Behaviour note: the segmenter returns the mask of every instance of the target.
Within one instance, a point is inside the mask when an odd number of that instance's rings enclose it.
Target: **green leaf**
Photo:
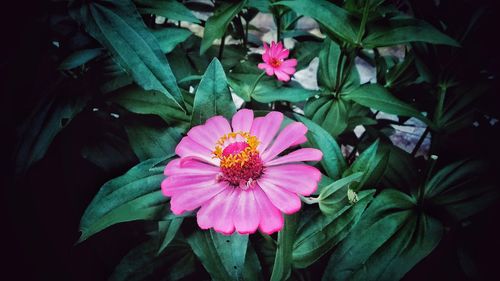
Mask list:
[[[46,99],[42,99],[27,120],[20,129],[19,142],[16,147],[15,158],[15,170],[17,175],[24,174],[31,165],[42,159],[54,139],[60,131],[64,129],[79,112],[86,106],[90,96],[84,93],[76,93],[60,95],[56,94],[50,96]]]
[[[457,41],[439,31],[431,25],[421,20],[404,18],[405,19],[398,18],[377,22],[370,26],[369,29],[368,36],[363,41],[363,47],[369,49],[378,47],[398,45],[413,42],[424,42],[434,44],[439,44],[459,47],[460,45]]]
[[[168,209],[168,198],[163,195],[160,189],[161,182],[165,177],[161,171],[151,171],[150,168],[160,160],[158,159],[151,159],[140,163],[121,176],[109,181],[104,184],[88,206],[83,215],[80,222],[80,229],[82,233],[79,242],[82,242],[91,236],[110,226],[118,223],[136,220],[146,220],[157,219],[165,209]]]
[[[155,36],[158,42],[163,53],[167,54],[171,52],[177,45],[187,40],[192,34],[190,30],[182,28],[161,28],[163,29],[152,30],[153,35]]]
[[[344,171],[346,167],[346,163],[343,155],[341,151],[340,147],[333,137],[326,131],[314,122],[300,115],[296,114],[294,115],[298,120],[306,125],[308,129],[307,137],[310,147],[318,148],[323,152],[323,156],[321,163],[326,173],[330,178],[334,179],[338,179]]]
[[[307,90],[299,86],[285,86],[279,87],[276,81],[269,81],[268,83],[261,81],[257,86],[251,95],[252,98],[259,102],[263,103],[267,103],[277,101],[299,102],[304,101],[313,96],[317,93],[317,91]]]
[[[242,274],[248,242],[248,235],[240,235],[236,233],[231,236],[224,236],[211,230],[209,231],[203,231],[199,230],[194,232],[187,240],[195,254],[200,260],[207,271],[213,280],[242,280]]]
[[[301,1],[281,1],[274,4],[275,5],[283,5],[289,7],[299,14],[311,17],[320,23],[326,30],[328,34],[333,34],[346,41],[352,43],[356,42],[357,31],[359,24],[355,18],[354,18],[345,10],[336,5],[325,0],[305,0]]]
[[[160,239],[160,246],[157,252],[157,254],[161,254],[170,244],[172,242],[181,226],[184,219],[184,217],[176,217],[171,219],[160,221],[159,220],[158,224]]]
[[[215,11],[213,15],[206,21],[203,38],[201,43],[200,54],[203,54],[212,44],[214,40],[222,37],[226,31],[227,28],[232,19],[242,10],[245,5],[247,1],[237,1],[233,2],[222,3]]]
[[[324,86],[328,89],[332,91],[334,90],[339,82],[337,79],[337,75],[338,65],[342,63],[341,58],[341,51],[339,45],[335,42],[329,39],[325,39],[323,45],[323,49],[319,52],[319,56],[318,81],[318,85]]]
[[[424,194],[425,202],[442,210],[455,221],[460,221],[482,210],[487,207],[498,199],[500,193],[493,183],[487,177],[487,166],[483,162],[468,160],[463,160],[446,166],[435,174],[425,185],[425,192]]]
[[[417,118],[430,125],[431,121],[424,116],[416,109],[412,106],[394,97],[383,87],[377,84],[367,84],[342,95],[345,99],[353,101],[364,106],[392,114]]]
[[[82,65],[96,58],[102,54],[104,49],[100,48],[95,48],[93,49],[86,49],[77,51],[73,53],[61,62],[61,63],[58,68],[58,69],[65,70],[73,69]]]
[[[352,189],[350,186],[355,182],[361,180],[364,174],[361,172],[357,172],[342,178],[323,188],[318,198],[319,200],[319,205],[320,209],[323,213],[327,215],[331,215],[339,211],[343,207],[340,203],[346,198],[348,189]]]
[[[140,161],[144,161],[151,158],[165,157],[167,155],[171,155],[175,153],[175,148],[182,137],[182,130],[174,127],[167,127],[159,128],[147,125],[137,121],[132,121],[125,125],[125,127],[129,140],[131,146]]]
[[[198,24],[201,23],[199,19],[195,17],[191,11],[181,3],[176,0],[164,0],[160,1],[156,0],[133,0],[137,5],[139,12],[143,14],[152,14],[162,16],[168,19],[180,21],[185,21]]]
[[[157,255],[158,241],[155,239],[150,239],[129,251],[116,267],[109,279],[111,281],[138,281],[155,279],[159,276],[169,281],[180,280],[196,271],[195,257],[188,244],[179,239],[172,242],[161,255]]]
[[[388,160],[385,171],[381,180],[381,184],[385,187],[389,187],[397,189],[404,191],[409,192],[413,189],[419,186],[420,181],[417,166],[415,165],[413,157],[405,151],[395,146],[391,145],[384,145],[389,151],[389,155]]]
[[[414,266],[434,249],[441,239],[443,228],[440,222],[433,218],[419,212],[415,205],[415,200],[407,195],[396,190],[385,189],[372,202],[358,223],[333,253],[325,270],[322,280],[399,280]]]
[[[173,100],[180,109],[185,110],[184,102],[174,76],[157,40],[148,29],[131,1],[97,2],[75,2],[70,7],[70,13],[73,18],[85,27],[86,31],[110,51],[114,58],[134,79],[144,90],[156,90]]]
[[[341,134],[347,128],[348,122],[350,104],[351,103],[341,98],[335,99],[333,95],[328,95],[313,99],[309,99],[304,108],[304,112],[306,116],[319,125],[335,137]]]
[[[294,47],[291,51],[290,57],[297,59],[297,64],[296,69],[299,70],[304,68],[308,66],[313,59],[318,56],[317,54],[322,50],[323,46],[322,42],[306,41],[296,42]]]
[[[234,104],[228,87],[225,73],[223,67],[215,57],[208,67],[196,91],[194,100],[192,117],[191,122],[191,126],[202,124],[209,118],[220,114],[228,119],[236,112],[236,108]]]
[[[286,280],[290,277],[291,273],[292,265],[292,260],[293,244],[294,244],[297,227],[298,218],[298,214],[291,215],[286,215],[283,229],[278,233],[277,247],[275,259],[270,281],[282,281]]]
[[[153,91],[147,91],[140,88],[135,85],[131,85],[120,89],[114,92],[109,99],[114,102],[120,105],[129,111],[138,114],[150,114],[160,116],[168,125],[184,125],[186,128],[190,119],[186,114],[175,105],[173,101],[167,98],[159,92]]]
[[[320,212],[315,212],[315,214],[305,222],[304,226],[298,230],[297,237],[294,244],[293,255],[293,263],[295,267],[301,268],[305,268],[311,265],[328,252],[336,245],[345,238],[352,228],[356,225],[367,205],[371,202],[375,190],[367,190],[359,192],[359,201],[354,204],[343,204],[339,207],[337,212],[333,214],[325,215]]]

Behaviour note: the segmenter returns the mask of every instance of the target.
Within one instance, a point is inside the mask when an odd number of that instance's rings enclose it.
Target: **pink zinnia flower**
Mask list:
[[[305,142],[307,129],[301,122],[293,122],[287,126],[276,136],[283,120],[283,114],[279,112],[271,112],[264,117],[254,118],[253,110],[241,109],[233,116],[231,125],[223,116],[216,116],[207,120],[205,124],[193,127],[176,147],[176,153],[181,158],[170,161],[164,172],[167,177],[161,184],[163,194],[170,197],[171,211],[177,215],[200,208],[197,213],[197,222],[201,229],[212,228],[216,231],[228,235],[236,231],[241,234],[253,233],[259,228],[262,232],[270,234],[283,229],[283,214],[293,214],[301,209],[301,201],[298,194],[306,196],[314,193],[322,174],[314,167],[301,163],[303,161],[319,161],[322,157],[322,151],[312,148],[302,148],[283,156],[279,155],[288,148]]]
[[[265,51],[262,56],[264,63],[259,63],[257,68],[265,70],[268,76],[276,75],[277,79],[281,81],[285,81],[285,82],[290,80],[290,75],[293,75],[296,71],[295,67],[297,64],[297,59],[291,59],[285,60],[289,55],[289,50],[284,48],[281,42],[277,44],[273,41],[270,47],[264,42],[264,47]]]

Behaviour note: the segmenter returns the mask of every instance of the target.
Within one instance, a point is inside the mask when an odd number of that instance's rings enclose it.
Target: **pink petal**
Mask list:
[[[237,188],[236,193],[237,203],[234,212],[233,218],[233,222],[237,232],[241,234],[248,234],[253,233],[257,230],[259,223],[260,219],[256,201],[254,195],[253,188],[251,188],[244,190],[240,188]]]
[[[268,146],[273,139],[280,128],[282,122],[284,117],[282,113],[274,111],[269,113],[264,117],[259,117],[255,119],[252,125],[251,131],[251,135],[256,136],[260,142],[259,146],[256,148],[262,153]]]
[[[218,139],[223,135],[231,132],[231,128],[228,121],[224,117],[220,116],[215,116],[208,119],[204,125],[199,125],[192,128],[187,134],[192,140],[200,144],[211,151],[215,149],[215,145]]]
[[[202,188],[192,188],[181,193],[181,192],[174,194],[170,200],[171,208],[172,212],[177,215],[181,214],[185,211],[190,211],[196,209],[219,193],[227,188],[227,184],[225,185],[221,183],[217,183],[211,186],[206,186]]]
[[[289,50],[287,49],[282,49],[278,54],[277,52],[276,58],[280,60],[282,60],[288,57],[289,55]]]
[[[266,63],[268,64],[270,62],[270,58],[269,51],[265,51],[262,55],[262,60]]]
[[[234,225],[233,220],[234,210],[237,203],[237,199],[235,189],[232,187],[227,187],[233,189],[232,193],[228,195],[221,205],[221,207],[217,209],[217,218],[214,223],[214,230],[223,234],[228,235],[232,234],[234,231]]]
[[[296,146],[304,143],[307,142],[307,138],[304,134],[304,136],[299,137],[296,141],[291,144],[290,143],[290,147]]]
[[[275,44],[275,47],[274,52],[272,56],[273,57],[277,57],[279,53],[281,53],[283,49],[283,45],[282,42],[277,42],[279,43]]]
[[[280,66],[279,71],[286,73],[284,74],[293,75],[296,71],[296,69],[292,67],[286,67]]]
[[[317,185],[321,178],[321,174],[319,170],[311,166],[302,164],[292,164],[288,165],[276,166],[266,168],[265,172],[260,179],[261,180],[285,189],[293,193],[297,193],[306,196],[310,195],[316,191]]]
[[[253,111],[248,109],[242,109],[238,111],[237,111],[232,118],[232,124],[233,132],[250,132],[250,131],[254,117]]]
[[[292,214],[300,210],[301,206],[301,201],[299,197],[295,194],[287,190],[277,186],[264,179],[261,177],[257,182],[262,189],[273,204],[275,206],[281,211],[286,214]]]
[[[259,63],[258,66],[259,69],[263,69],[264,70],[265,68],[266,73],[268,76],[272,76],[274,73],[274,68],[271,66],[265,63]]]
[[[253,189],[255,198],[258,206],[260,215],[259,228],[263,233],[270,234],[281,230],[284,224],[283,216],[279,210],[275,207],[261,188],[257,184]]]
[[[307,127],[303,124],[299,122],[292,122],[282,130],[270,148],[262,153],[261,156],[264,163],[272,159],[296,142],[304,137],[304,136],[307,131]]]
[[[218,167],[198,161],[199,160],[188,157],[186,158],[181,158],[170,161],[167,165],[164,170],[164,175],[168,176],[175,175],[214,175],[214,176],[218,173],[220,169]]]
[[[320,161],[322,158],[323,154],[320,150],[312,148],[303,148],[292,152],[284,156],[276,158],[266,163],[266,166],[271,166],[276,165],[293,162],[312,161]]]
[[[168,196],[173,196],[177,194],[190,191],[196,189],[205,189],[217,184],[216,177],[213,175],[196,175],[198,176],[190,175],[182,175],[180,176],[171,176],[162,181],[161,186],[163,195]]]
[[[230,196],[233,192],[235,188],[226,188],[215,196],[209,201],[203,204],[199,211],[197,213],[197,222],[201,229],[208,229],[214,226],[216,219],[217,221],[221,212],[221,209],[225,202]]]
[[[295,67],[297,64],[297,60],[295,59],[287,59],[289,60],[284,60],[281,65],[281,66],[288,67]]]
[[[220,161],[220,160],[216,158],[212,158],[212,151],[191,139],[189,136],[186,136],[181,139],[175,150],[176,154],[180,156],[181,158],[186,157],[195,157],[200,159],[205,162],[218,166]]]
[[[278,79],[278,80],[286,82],[290,80],[290,76],[283,72],[277,69],[275,69],[274,73]]]

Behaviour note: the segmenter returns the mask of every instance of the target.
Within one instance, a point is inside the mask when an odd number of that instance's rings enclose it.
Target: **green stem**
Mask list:
[[[277,42],[280,42],[281,38],[281,15],[279,14],[278,13],[276,17],[277,33]]]
[[[368,16],[369,6],[369,2],[371,1],[366,1],[365,4],[363,11],[362,20],[360,24],[360,26],[357,37],[356,42],[358,45],[361,43],[361,40],[365,32],[366,24]]]
[[[253,93],[257,85],[262,78],[265,74],[265,71],[261,73],[254,82],[252,86],[251,90],[249,94],[251,96]]]
[[[427,126],[425,130],[418,141],[415,146],[411,153],[411,156],[414,157],[416,157],[415,156],[423,142],[430,131],[430,128],[428,127]]]
[[[219,48],[219,52],[218,57],[219,61],[222,63],[223,52],[224,50],[226,34],[225,32],[221,39],[221,44]]]
[[[248,41],[248,37],[249,25],[246,19],[245,22],[245,26],[244,39],[244,43],[245,47],[247,47]]]

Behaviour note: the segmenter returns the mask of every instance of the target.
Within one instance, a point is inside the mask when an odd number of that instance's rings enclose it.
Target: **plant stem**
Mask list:
[[[361,40],[365,32],[366,23],[368,16],[368,9],[370,1],[366,1],[365,4],[363,11],[362,20],[360,24],[360,26],[357,37],[356,42],[358,45],[361,43]]]
[[[226,33],[225,32],[221,39],[221,44],[219,48],[219,52],[218,57],[219,61],[222,62],[223,53],[225,44]]]
[[[281,38],[281,15],[278,13],[276,16],[276,20],[277,36],[277,42],[280,42]]]
[[[262,78],[265,74],[265,71],[261,73],[254,82],[252,86],[251,90],[249,94],[251,96],[253,93],[257,85]]]
[[[411,156],[414,157],[416,157],[415,156],[423,142],[430,131],[430,128],[428,127],[427,126],[425,130],[419,139],[411,153]]]

